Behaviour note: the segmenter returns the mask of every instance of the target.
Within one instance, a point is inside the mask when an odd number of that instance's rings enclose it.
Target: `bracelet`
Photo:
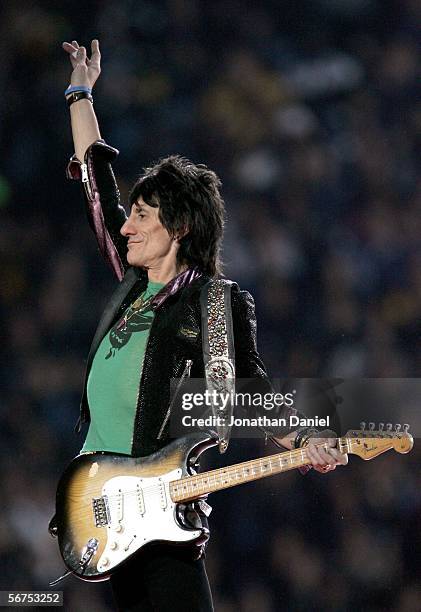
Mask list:
[[[69,107],[75,102],[80,101],[78,100],[86,99],[90,101],[93,105],[93,98],[91,94],[87,92],[83,91],[79,91],[77,92],[71,93],[67,98],[67,103]]]
[[[294,440],[294,448],[296,449],[303,448],[308,445],[310,437],[311,437],[315,434],[319,433],[319,430],[312,428],[304,428],[298,432]]]
[[[66,96],[71,93],[82,91],[87,93],[92,94],[92,90],[90,87],[82,85],[71,85],[65,90],[64,95]]]
[[[303,437],[301,441],[300,448],[306,448],[304,447],[308,446],[311,435],[307,435]]]
[[[302,438],[303,438],[307,431],[307,428],[301,430],[299,430],[293,442],[294,448],[297,449],[301,447]]]

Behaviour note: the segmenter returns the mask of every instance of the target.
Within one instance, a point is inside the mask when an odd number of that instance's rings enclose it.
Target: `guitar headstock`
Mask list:
[[[370,422],[367,430],[366,425],[363,421],[360,425],[361,430],[349,430],[341,440],[345,451],[359,456],[365,460],[371,459],[391,449],[399,453],[408,453],[412,448],[414,443],[412,435],[408,433],[409,425],[405,424],[401,431],[401,425],[397,424],[393,431],[393,425],[389,422],[384,429],[384,423],[379,423],[379,430],[374,430],[375,424]]]

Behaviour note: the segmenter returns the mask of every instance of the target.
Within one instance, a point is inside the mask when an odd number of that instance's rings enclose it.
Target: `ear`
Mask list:
[[[178,230],[178,232],[174,235],[173,239],[177,241],[178,241],[185,237],[189,232],[189,228],[186,226],[184,226],[184,227]]]

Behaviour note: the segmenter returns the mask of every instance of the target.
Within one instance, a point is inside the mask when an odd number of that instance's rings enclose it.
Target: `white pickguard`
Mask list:
[[[201,530],[187,530],[180,527],[176,520],[176,504],[171,500],[169,490],[169,482],[181,478],[182,473],[181,469],[177,469],[159,477],[141,478],[130,476],[115,477],[106,482],[101,495],[106,496],[108,509],[107,543],[97,565],[98,572],[109,571],[147,543],[157,540],[161,540],[173,542],[186,542],[196,539],[201,534]]]

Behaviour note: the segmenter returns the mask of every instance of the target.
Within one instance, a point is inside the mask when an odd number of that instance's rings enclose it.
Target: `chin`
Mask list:
[[[141,258],[135,256],[131,253],[129,251],[126,258],[129,265],[136,267],[144,267],[144,264]]]

